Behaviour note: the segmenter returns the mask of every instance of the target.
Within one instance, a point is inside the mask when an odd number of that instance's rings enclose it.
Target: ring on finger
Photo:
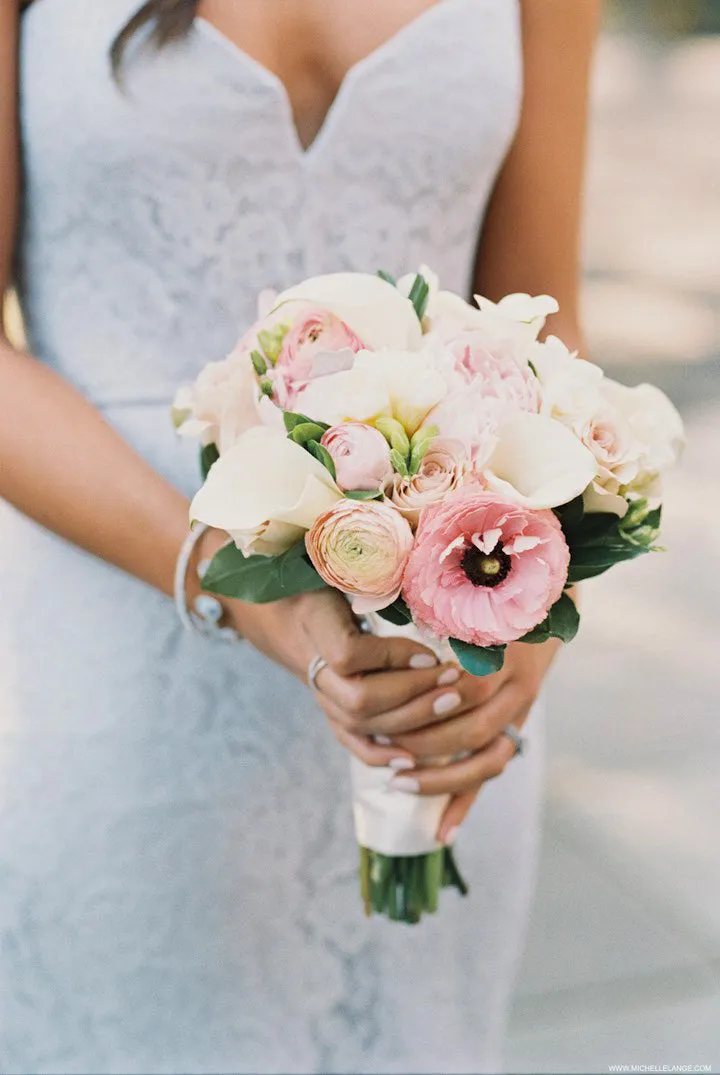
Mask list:
[[[515,748],[513,757],[520,756],[525,752],[527,745],[527,740],[520,733],[514,725],[510,724],[504,726],[500,734],[504,735],[511,740]]]
[[[307,675],[308,685],[314,690],[320,692],[321,690],[317,681],[317,677],[322,670],[327,667],[328,662],[318,654],[311,659],[308,666]]]

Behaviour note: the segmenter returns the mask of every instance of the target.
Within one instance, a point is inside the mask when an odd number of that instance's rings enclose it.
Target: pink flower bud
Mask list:
[[[325,432],[321,442],[331,455],[336,469],[336,480],[341,491],[382,489],[392,477],[393,469],[390,460],[390,448],[384,436],[376,428],[360,422],[347,422],[332,427]]]

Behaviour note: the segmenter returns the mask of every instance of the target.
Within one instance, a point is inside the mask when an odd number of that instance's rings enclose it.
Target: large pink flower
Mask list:
[[[320,515],[306,536],[306,548],[311,561],[324,581],[354,598],[352,607],[360,614],[381,609],[392,603],[399,594],[404,570],[413,541],[411,527],[398,511],[383,502],[366,502],[344,499]]]
[[[436,426],[441,436],[461,440],[478,469],[482,468],[495,447],[497,429],[507,415],[518,411],[538,413],[540,398],[538,381],[526,361],[516,358],[506,346],[489,350],[483,337],[473,333],[465,333],[445,346],[440,362],[441,370],[449,386],[449,392],[426,417],[426,424]]]
[[[530,510],[510,500],[485,491],[475,483],[465,486],[423,512],[403,581],[403,595],[417,622],[441,637],[454,637],[479,646],[502,644],[518,639],[544,620],[549,609],[562,594],[571,557],[559,522],[551,510]]]

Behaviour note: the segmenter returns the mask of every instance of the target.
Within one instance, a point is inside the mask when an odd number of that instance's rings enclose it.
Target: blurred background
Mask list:
[[[591,355],[627,384],[650,380],[665,388],[682,411],[688,429],[687,457],[668,483],[664,539],[669,549],[584,585],[584,629],[551,679],[548,791],[539,890],[512,1021],[507,1071],[520,1073],[607,1072],[610,1065],[688,1065],[720,1072],[720,486],[716,472],[720,453],[720,0],[609,0],[595,69],[586,227],[584,313]]]
[[[683,412],[689,440],[684,462],[668,482],[664,542],[670,549],[584,584],[584,629],[555,672],[550,689],[550,743],[546,821],[538,897],[514,1013],[507,1069],[512,1072],[607,1072],[610,1065],[708,1065],[720,1072],[720,610],[720,216],[720,0],[615,0],[607,5],[606,24],[596,60],[586,221],[584,314],[591,353],[612,375],[631,384],[650,379],[665,389]]]

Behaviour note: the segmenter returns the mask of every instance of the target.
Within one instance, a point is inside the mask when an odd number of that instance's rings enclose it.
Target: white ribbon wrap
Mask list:
[[[430,853],[443,846],[435,839],[439,824],[450,797],[446,794],[435,796],[422,796],[390,789],[388,785],[393,776],[399,775],[389,768],[368,766],[353,755],[351,762],[355,831],[360,845],[378,853],[390,856],[410,856]],[[456,660],[447,642],[422,631],[413,625],[402,627],[391,624],[375,614],[366,617],[372,633],[386,637],[405,637],[415,640],[432,649],[441,661]],[[451,758],[432,759],[434,764],[447,764]]]

